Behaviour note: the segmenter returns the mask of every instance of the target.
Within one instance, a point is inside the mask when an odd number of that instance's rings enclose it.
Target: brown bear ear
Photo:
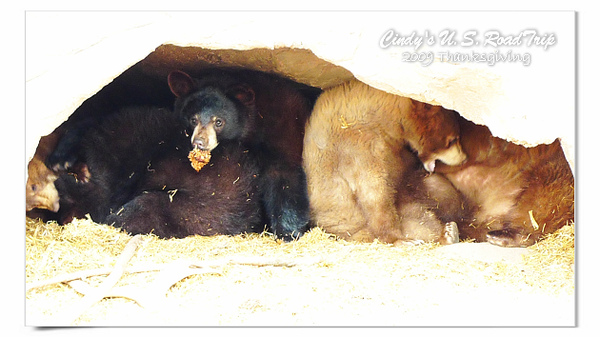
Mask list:
[[[228,96],[231,96],[243,104],[247,106],[253,105],[255,101],[255,93],[251,87],[245,84],[241,84],[233,87],[228,90]]]
[[[433,106],[429,104],[425,103],[412,99],[411,99],[413,106],[414,110],[413,110],[416,114],[423,115],[427,115],[431,110]]]
[[[180,71],[172,71],[168,76],[168,84],[173,94],[177,97],[181,97],[185,96],[194,91],[196,86],[194,81],[187,73]]]

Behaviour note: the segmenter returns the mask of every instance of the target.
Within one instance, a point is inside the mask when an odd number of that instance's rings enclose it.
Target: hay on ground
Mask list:
[[[70,286],[67,282],[55,283],[26,290],[26,324],[38,326],[71,324],[80,325],[420,325],[486,325],[523,324],[545,325],[541,319],[552,319],[553,324],[565,320],[565,303],[574,299],[574,225],[569,225],[528,250],[520,263],[500,261],[493,263],[443,254],[436,243],[412,247],[400,247],[379,243],[356,243],[339,240],[316,227],[297,241],[286,243],[275,240],[268,233],[231,236],[193,237],[165,240],[152,235],[144,235],[127,267],[150,270],[146,272],[126,272],[108,296],[80,313],[68,324],[62,320],[83,297],[81,293],[99,286],[107,279],[106,275],[88,276]],[[26,281],[28,285],[77,272],[99,269],[111,269],[132,237],[118,229],[83,219],[63,226],[26,219]],[[508,317],[504,307],[501,320],[493,312],[504,304],[512,306]],[[454,309],[459,303],[470,315]],[[476,243],[460,243],[477,247]],[[551,316],[543,310],[552,310]],[[176,260],[185,266],[175,265]]]

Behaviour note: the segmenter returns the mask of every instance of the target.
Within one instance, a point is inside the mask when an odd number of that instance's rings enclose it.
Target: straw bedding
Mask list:
[[[120,230],[84,219],[63,226],[26,218],[26,324],[32,326],[75,325],[145,326],[150,325],[204,326],[227,325],[411,325],[547,325],[561,324],[561,318],[573,311],[574,283],[574,225],[569,225],[530,248],[505,252],[524,252],[515,260],[483,261],[477,258],[478,248],[488,244],[458,243],[470,250],[467,257],[449,254],[437,244],[397,247],[376,242],[367,244],[342,241],[315,228],[298,240],[288,243],[276,241],[268,233],[233,236],[194,237],[164,240],[150,234],[133,238]],[[114,267],[122,264],[121,276]],[[107,284],[111,276],[117,284]],[[73,275],[85,272],[95,275]]]

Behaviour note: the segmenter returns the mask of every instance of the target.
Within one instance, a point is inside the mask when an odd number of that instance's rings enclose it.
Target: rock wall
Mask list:
[[[186,69],[217,65],[237,65],[280,74],[310,85],[326,88],[355,77],[377,88],[455,110],[474,122],[487,125],[495,135],[528,146],[550,142],[559,137],[568,160],[574,169],[575,111],[574,12],[519,13],[465,12],[299,12],[181,12],[171,13],[147,12],[27,12],[26,20],[26,161],[32,157],[40,137],[53,131],[83,102],[127,69],[136,64],[148,74],[164,76],[172,69]]]

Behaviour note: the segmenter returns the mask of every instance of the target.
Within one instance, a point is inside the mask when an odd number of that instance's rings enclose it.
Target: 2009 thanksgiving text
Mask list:
[[[414,31],[405,35],[390,28],[380,37],[379,46],[384,49],[395,47],[412,48],[411,52],[402,52],[402,60],[406,62],[419,62],[424,66],[430,65],[436,58],[443,62],[481,62],[493,65],[499,62],[519,62],[526,66],[531,65],[531,53],[516,53],[511,49],[501,52],[500,48],[541,48],[545,50],[557,44],[557,36],[553,33],[540,34],[536,29],[526,29],[514,34],[503,35],[499,30],[489,30],[481,34],[476,30],[469,30],[460,35],[455,30],[445,29],[435,35],[426,30],[421,35]],[[477,52],[473,51],[469,53],[445,51],[435,53],[431,51],[418,52],[424,45],[431,46],[437,45],[448,47],[481,47],[494,48],[492,52],[481,51]]]

